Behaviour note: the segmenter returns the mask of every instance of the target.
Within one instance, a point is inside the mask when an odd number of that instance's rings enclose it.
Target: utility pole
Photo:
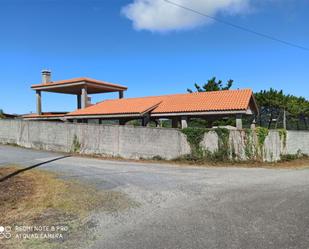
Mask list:
[[[284,108],[283,115],[283,128],[286,129],[287,128],[286,123],[286,111]]]

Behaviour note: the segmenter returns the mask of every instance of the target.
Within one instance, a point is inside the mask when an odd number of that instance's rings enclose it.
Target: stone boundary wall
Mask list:
[[[27,121],[15,120],[0,120],[0,143],[5,144],[15,144],[23,147],[53,151],[64,152],[75,152],[86,154],[119,157],[130,159],[138,159],[142,158],[149,159],[156,157],[167,159],[174,159],[191,153],[191,149],[186,137],[182,132],[176,129],[123,126],[88,124],[79,124],[48,122]],[[243,130],[231,130],[229,137],[229,148],[235,159],[240,160],[254,159],[262,155],[263,161],[279,161],[282,154],[296,154],[300,152],[305,154],[309,154],[309,131],[288,131],[286,138],[282,138],[278,131],[270,131],[262,147],[258,145],[257,139],[255,135],[250,136]],[[218,151],[219,137],[215,131],[208,131],[204,136],[201,146],[206,150],[213,152]]]
[[[181,155],[190,153],[190,148],[186,140],[186,136],[177,130],[171,129],[162,129],[139,127],[89,124],[79,124],[51,122],[28,121],[12,120],[0,120],[0,143],[5,144],[16,144],[23,147],[62,152],[79,152],[83,154],[92,154],[107,156],[120,157],[133,159],[146,158],[151,158],[157,156],[167,159],[177,158]]]

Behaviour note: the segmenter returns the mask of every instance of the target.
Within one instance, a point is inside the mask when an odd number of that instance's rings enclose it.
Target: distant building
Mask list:
[[[9,114],[2,112],[0,112],[0,119],[14,119],[20,117],[16,114]]]
[[[43,70],[42,74],[42,83],[38,85],[33,85],[32,89],[36,91],[37,101],[37,113],[35,114],[24,116],[24,120],[42,120],[89,123],[87,122],[95,122],[100,123],[104,120],[118,120],[120,125],[124,125],[129,121],[139,119],[142,121],[142,125],[145,126],[151,121],[157,122],[161,119],[170,119],[174,128],[179,127],[183,128],[187,127],[188,120],[192,118],[200,118],[213,121],[228,116],[234,116],[236,120],[236,125],[238,129],[242,128],[242,117],[248,115],[257,115],[258,109],[252,90],[248,89],[238,90],[229,90],[209,92],[203,92],[179,94],[145,97],[135,98],[124,98],[124,93],[128,87],[88,78],[81,78],[52,82],[50,71]],[[73,94],[77,96],[77,109],[69,113],[64,113],[42,112],[41,95],[41,91],[69,94]],[[108,92],[119,92],[119,99],[105,100],[99,103],[92,105],[88,96],[90,94],[105,93]]]

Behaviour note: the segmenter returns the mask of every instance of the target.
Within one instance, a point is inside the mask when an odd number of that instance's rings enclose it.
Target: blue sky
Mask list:
[[[0,0],[0,76],[1,91],[0,108],[9,113],[27,113],[35,110],[35,96],[29,85],[40,82],[41,78],[40,71],[45,68],[51,69],[53,80],[58,80],[84,76],[127,85],[129,89],[126,93],[127,97],[155,95],[186,92],[195,82],[202,83],[214,75],[225,81],[231,78],[235,81],[234,88],[251,88],[255,91],[271,88],[282,89],[287,93],[309,98],[309,52],[264,39],[221,24],[190,16],[186,19],[179,18],[183,14],[171,9],[178,8],[162,1],[163,9],[157,10],[158,6],[145,5],[145,0],[107,0]],[[188,6],[193,2],[193,6],[222,19],[304,46],[309,48],[309,2],[305,0],[268,0],[262,1],[239,0],[239,6],[229,5],[227,0],[227,6],[204,6],[205,0],[180,0]],[[43,111],[69,111],[74,109],[76,104],[75,96],[46,93],[43,96]],[[93,96],[94,102],[107,98],[114,98],[113,94]],[[139,4],[144,1],[145,12],[138,14]],[[132,3],[130,13],[124,7]]]

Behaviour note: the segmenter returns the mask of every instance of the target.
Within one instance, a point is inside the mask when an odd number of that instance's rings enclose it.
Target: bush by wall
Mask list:
[[[253,130],[252,129],[236,130],[230,130],[223,128],[212,129],[194,128],[191,127],[181,130],[186,136],[191,148],[191,154],[185,156],[185,160],[202,161],[242,161],[246,160],[255,161],[278,161],[286,153],[288,132],[282,129],[274,131],[275,130],[269,131],[267,128],[259,127]],[[211,131],[215,132],[217,135],[217,149],[214,151],[210,151],[203,145],[202,141],[206,139],[205,134]],[[203,142],[207,144],[208,140]]]

